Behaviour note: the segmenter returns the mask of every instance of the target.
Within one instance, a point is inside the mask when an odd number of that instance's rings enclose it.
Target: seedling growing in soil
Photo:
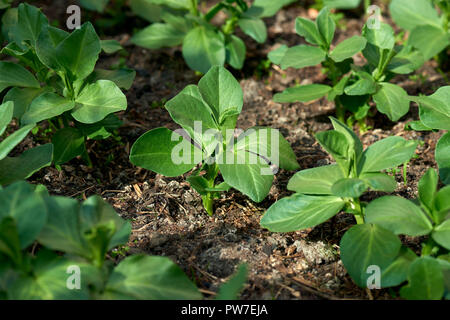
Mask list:
[[[113,261],[106,258],[109,251],[128,242],[131,231],[131,224],[119,217],[111,206],[97,196],[91,197],[82,203],[70,198],[49,196],[46,190],[35,188],[24,182],[18,182],[0,191],[0,298],[20,300],[38,299],[42,300],[103,299],[200,299],[202,295],[179,267],[166,257],[139,255],[128,256],[115,266]]]
[[[420,121],[409,122],[408,127],[417,131],[444,130],[450,131],[450,86],[440,87],[433,95],[427,96],[411,97],[411,99],[419,104],[419,111]],[[436,146],[435,153],[435,159],[439,167],[439,174],[442,181],[446,184],[450,184],[450,133],[448,132],[441,137]]]
[[[410,32],[408,40],[408,44],[418,49],[423,55],[426,61],[442,52],[438,61],[443,62],[448,59],[447,49],[450,44],[450,31],[449,27],[450,17],[450,3],[446,0],[428,1],[430,0],[417,0],[413,1],[405,0],[393,0],[390,4],[390,13],[395,23],[402,28]],[[440,8],[441,16],[436,8],[436,7]]]
[[[296,32],[312,45],[300,45],[289,48],[284,45],[269,53],[270,60],[284,69],[291,67],[300,68],[321,64],[329,80],[329,84],[318,84],[302,85],[287,89],[282,93],[274,95],[274,101],[282,103],[291,102],[305,102],[317,99],[327,95],[327,99],[335,103],[337,117],[341,122],[345,122],[345,112],[349,111],[353,114],[347,119],[347,123],[350,127],[355,120],[359,122],[361,131],[366,130],[365,119],[369,114],[371,101],[373,100],[379,112],[384,113],[391,121],[397,121],[409,111],[409,101],[407,92],[402,88],[388,81],[396,74],[406,74],[412,72],[423,64],[423,58],[420,53],[407,46],[396,46],[393,29],[389,25],[380,22],[380,28],[374,28],[366,23],[361,36],[354,36],[337,44],[335,48],[331,49],[335,31],[335,24],[329,13],[328,9],[324,7],[319,14],[316,22],[300,17],[296,19]],[[368,62],[364,67],[354,66],[352,57],[361,51]]]
[[[373,201],[366,207],[366,223],[372,224],[380,231],[373,239],[373,243],[370,248],[360,241],[364,226],[354,226],[343,237],[341,243],[341,259],[352,278],[357,279],[362,277],[368,265],[378,265],[381,269],[381,287],[388,287],[400,285],[407,280],[408,284],[402,287],[400,291],[401,296],[408,299],[439,299],[443,297],[450,298],[450,246],[450,186],[445,187],[438,191],[438,175],[434,169],[429,169],[418,183],[419,196],[416,203],[412,201],[396,196],[384,196]],[[397,235],[404,235],[413,237],[424,236],[429,238],[422,243],[422,249],[419,257],[408,247],[402,247]],[[368,253],[373,247],[376,247],[383,251],[375,253],[371,257]],[[361,260],[364,255],[370,258]]]
[[[395,178],[380,171],[396,167],[406,162],[414,155],[417,145],[417,141],[409,141],[397,136],[386,138],[375,143],[364,150],[361,142],[352,130],[336,119],[331,117],[334,130],[317,133],[316,138],[320,145],[336,160],[335,164],[304,170],[297,173],[291,178],[288,184],[288,189],[297,193],[278,201],[269,208],[261,220],[261,226],[275,232],[289,232],[313,227],[322,223],[334,216],[343,209],[347,213],[354,214],[357,224],[363,224],[365,220],[364,205],[359,198],[369,189],[375,191],[392,192],[397,188]]]
[[[23,141],[28,134],[35,126],[35,124],[30,124],[21,128],[7,136],[2,140],[1,137],[6,135],[5,132],[13,117],[14,106],[13,102],[10,101],[0,105],[0,186],[9,184],[16,181],[28,178],[34,173],[44,167],[51,165],[53,152],[53,144],[47,144],[43,145],[24,151],[20,156],[14,157],[8,157],[8,154],[19,144]]]
[[[127,89],[131,86],[135,75],[134,71],[126,69],[113,71],[100,69],[94,69],[103,45],[91,24],[86,23],[72,33],[50,26],[46,17],[35,7],[22,2],[16,10],[17,16],[3,26],[9,42],[0,52],[16,58],[18,62],[0,61],[0,93],[10,87],[4,98],[3,102],[14,101],[14,118],[19,119],[21,125],[36,124],[47,119],[54,132],[52,139],[54,146],[54,162],[58,165],[70,160],[81,154],[89,161],[85,146],[85,139],[103,139],[109,137],[120,125],[120,120],[112,113],[126,109],[127,103],[126,98],[119,87]]]
[[[159,128],[149,131],[138,139],[132,147],[129,160],[137,166],[171,177],[182,175],[200,164],[200,168],[192,173],[187,179],[191,185],[202,197],[204,207],[209,214],[213,215],[213,200],[219,197],[220,192],[226,191],[233,187],[257,202],[261,201],[268,195],[274,177],[270,164],[289,170],[294,170],[299,167],[295,156],[288,142],[275,129],[260,127],[252,128],[243,133],[236,139],[234,135],[237,119],[243,107],[243,93],[239,84],[229,71],[222,67],[217,66],[212,68],[200,81],[198,85],[189,85],[176,96],[166,103],[166,108],[174,121],[184,129],[174,132],[166,128]],[[219,172],[224,180],[219,181]]]
[[[211,66],[228,64],[236,69],[242,69],[246,54],[246,46],[242,39],[234,35],[237,26],[246,34],[259,43],[265,43],[267,36],[267,30],[262,18],[272,16],[285,5],[293,2],[296,0],[281,0],[277,1],[257,0],[249,7],[244,0],[223,0],[212,7],[206,14],[202,13],[197,0],[168,1],[154,0],[131,0],[132,11],[153,24],[135,34],[131,40],[136,45],[151,49],[182,45],[183,56],[187,64],[192,69],[204,73],[208,71]],[[220,27],[213,25],[211,21],[221,11],[228,16]]]

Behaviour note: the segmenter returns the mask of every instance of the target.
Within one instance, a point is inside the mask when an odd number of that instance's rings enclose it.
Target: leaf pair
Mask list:
[[[288,189],[297,193],[292,196],[282,199],[271,206],[261,220],[261,226],[275,232],[286,232],[309,228],[324,222],[336,214],[347,205],[346,211],[357,214],[362,214],[361,209],[355,207],[356,200],[369,189],[376,191],[391,192],[396,189],[396,182],[394,178],[380,171],[395,167],[409,160],[414,154],[417,145],[416,141],[407,141],[399,137],[391,137],[378,141],[363,151],[361,140],[347,127],[336,119],[331,118],[335,130],[316,134],[316,138],[324,149],[334,158],[337,164],[304,170],[297,173],[291,178],[288,184]]]

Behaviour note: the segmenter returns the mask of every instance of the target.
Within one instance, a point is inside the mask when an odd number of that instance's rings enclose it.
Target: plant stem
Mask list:
[[[359,199],[355,198],[354,200],[353,198],[353,203],[355,206],[355,210],[358,212],[355,214],[355,218],[358,225],[361,224],[365,224],[364,215],[361,204]]]
[[[198,0],[191,0],[191,13],[196,16],[199,16],[198,4]]]
[[[202,201],[203,205],[209,216],[213,216],[214,210],[213,212],[213,208],[214,200],[212,199],[212,195],[213,194],[209,193],[205,196],[202,196]]]
[[[339,97],[336,97],[335,100],[336,115],[339,121],[346,123],[345,122],[345,110],[340,101]]]

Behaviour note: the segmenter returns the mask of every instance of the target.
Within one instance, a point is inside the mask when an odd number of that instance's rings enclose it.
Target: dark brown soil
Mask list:
[[[119,115],[125,124],[119,131],[120,140],[88,141],[89,152],[94,164],[90,169],[78,158],[62,166],[62,171],[48,167],[32,177],[31,182],[45,184],[52,194],[83,198],[98,193],[112,205],[122,217],[132,221],[133,231],[129,244],[129,253],[142,252],[170,257],[193,278],[206,297],[213,297],[218,288],[235,270],[237,265],[245,261],[249,267],[248,282],[242,294],[243,299],[393,299],[387,290],[366,291],[357,287],[347,274],[339,258],[339,239],[354,222],[351,215],[342,214],[313,229],[284,234],[271,233],[259,226],[260,219],[266,209],[278,199],[287,196],[286,185],[293,172],[280,171],[276,177],[269,195],[262,203],[257,204],[233,189],[216,202],[215,216],[209,217],[202,207],[200,197],[183,178],[167,178],[133,166],[128,160],[130,147],[140,135],[153,128],[164,126],[173,129],[177,128],[162,105],[187,85],[198,83],[199,77],[185,65],[179,48],[151,51],[128,45],[129,33],[122,33],[114,37],[126,45],[128,53],[124,60],[120,55],[102,56],[100,66],[105,67],[125,61],[125,65],[138,71],[133,87],[127,92],[128,110]],[[302,169],[329,164],[332,160],[316,142],[312,133],[332,128],[327,117],[333,114],[334,106],[325,99],[308,103],[279,104],[272,101],[272,95],[298,83],[319,83],[325,81],[318,67],[283,71],[273,65],[265,72],[259,63],[276,44],[284,43],[290,45],[300,44],[303,40],[294,32],[294,21],[297,16],[309,17],[316,12],[294,5],[279,12],[275,17],[268,19],[269,38],[266,44],[258,45],[245,37],[248,47],[248,60],[243,71],[233,71],[244,91],[244,107],[237,126],[243,129],[256,125],[268,126],[279,129],[292,145]],[[408,114],[397,123],[390,123],[385,116],[378,114],[368,122],[374,129],[368,131],[361,137],[365,147],[392,134],[424,142],[417,150],[417,157],[408,164],[407,184],[397,173],[398,187],[396,193],[408,198],[416,197],[418,180],[429,167],[435,167],[434,148],[441,133],[423,133],[403,130],[406,122],[417,119],[417,109],[414,105]],[[435,71],[435,62],[430,62],[416,72],[418,81],[407,76],[396,79],[410,94],[430,94],[438,87],[446,84],[441,75]],[[64,1],[40,1],[46,14],[64,25],[65,9]],[[359,33],[364,22],[362,18],[349,17],[346,22],[347,30],[338,30],[337,41]],[[416,239],[405,239],[409,246],[415,247]],[[369,194],[366,200],[374,198],[378,194]],[[358,57],[356,62],[361,63],[363,57]],[[33,143],[30,138],[25,144]]]

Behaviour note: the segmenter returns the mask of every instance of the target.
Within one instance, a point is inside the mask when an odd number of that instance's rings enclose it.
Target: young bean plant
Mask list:
[[[450,31],[449,27],[450,19],[450,2],[447,0],[416,0],[412,1],[406,0],[393,0],[390,4],[390,11],[392,18],[397,25],[402,28],[409,31],[408,44],[418,49],[424,55],[425,61],[439,55],[438,60],[440,62],[448,61],[448,55],[446,52],[450,44]]]
[[[42,121],[47,120],[53,132],[52,141],[54,148],[54,163],[58,165],[70,160],[75,157],[81,155],[90,163],[85,146],[85,139],[103,139],[108,137],[122,124],[113,113],[127,108],[127,100],[120,88],[129,89],[136,73],[128,69],[112,70],[94,69],[103,45],[110,51],[112,43],[100,41],[92,25],[88,21],[72,33],[50,26],[46,17],[38,8],[22,2],[13,12],[12,20],[4,23],[3,28],[9,43],[0,53],[14,57],[17,62],[7,61],[0,61],[0,93],[9,88],[2,102],[13,101],[14,105],[13,117],[20,121],[20,125],[38,124]]]
[[[131,0],[131,7],[134,13],[153,23],[151,25],[135,34],[131,40],[135,44],[142,47],[153,49],[182,45],[182,52],[187,65],[192,69],[205,74],[211,66],[228,64],[236,69],[242,69],[246,55],[246,46],[242,39],[234,34],[237,27],[257,42],[264,43],[267,37],[267,32],[265,24],[262,18],[272,16],[285,5],[293,2],[296,0],[255,0],[250,7],[244,0],[222,0],[212,7],[207,13],[203,14],[198,0],[172,0],[168,1],[156,0]],[[228,17],[219,28],[210,22],[219,12],[224,12]]]
[[[284,198],[278,201],[269,208],[261,220],[261,226],[275,232],[287,232],[314,227],[324,222],[343,210],[348,213],[353,214],[358,224],[363,224],[365,220],[364,211],[364,205],[359,198],[369,189],[373,191],[393,192],[397,185],[395,178],[381,171],[399,166],[410,160],[414,154],[418,143],[414,141],[408,141],[398,136],[388,137],[375,143],[364,150],[361,142],[352,130],[336,119],[331,117],[334,130],[317,133],[315,137],[320,144],[335,160],[335,164],[299,171],[289,180],[288,189],[296,193],[292,196]]]
[[[105,203],[100,197],[94,196],[80,204],[76,199],[49,196],[46,189],[41,186],[35,187],[23,182],[17,182],[4,189],[0,189],[0,298],[16,300],[38,300],[135,299],[201,299],[202,295],[179,267],[166,257],[140,255],[133,255],[126,257],[116,266],[112,259],[107,259],[107,254],[119,246],[127,244],[131,231],[131,224],[120,217],[109,204]]]
[[[400,289],[401,296],[407,299],[429,299],[438,300],[444,297],[450,300],[450,185],[438,190],[438,175],[434,169],[429,169],[419,182],[418,187],[419,196],[416,202],[411,201],[397,196],[384,196],[373,201],[366,207],[366,222],[373,224],[389,231],[391,235],[374,239],[378,248],[389,248],[384,254],[380,254],[377,261],[368,262],[381,266],[381,287],[388,287],[400,285],[407,280],[407,284]],[[365,248],[356,246],[358,234],[364,230],[359,230],[359,226],[355,226],[346,233],[341,242],[342,259],[349,273],[354,277],[363,270],[354,259],[356,252],[362,253]],[[404,235],[414,237],[422,236],[427,237],[418,256],[409,248],[401,246],[400,240],[392,235]],[[387,251],[391,252],[390,248],[398,250],[397,256],[386,256]]]
[[[173,132],[166,128],[159,128],[149,131],[138,139],[132,147],[130,154],[130,161],[137,166],[171,177],[182,175],[200,164],[200,168],[194,171],[187,179],[193,188],[202,196],[203,204],[208,214],[213,215],[213,202],[221,193],[233,187],[257,202],[261,201],[268,195],[274,177],[271,165],[275,165],[283,169],[292,170],[299,168],[296,158],[289,144],[277,130],[263,127],[250,128],[235,138],[236,123],[243,106],[243,93],[239,84],[229,71],[222,67],[212,67],[197,85],[189,85],[165,105],[173,120],[184,129]],[[218,178],[220,172],[222,179]]]
[[[8,157],[8,155],[18,144],[22,142],[29,133],[35,126],[35,124],[29,124],[21,128],[7,136],[2,140],[0,139],[0,185],[6,185],[19,180],[26,179],[39,170],[44,167],[51,165],[53,153],[53,144],[48,144],[43,145],[24,151],[20,156],[12,157]],[[6,131],[13,117],[14,103],[10,101],[0,105],[0,138],[6,134]]]
[[[409,46],[397,46],[393,29],[387,24],[380,22],[380,26],[365,25],[361,36],[354,36],[339,43],[332,50],[332,46],[335,30],[335,23],[330,16],[329,10],[325,7],[320,12],[315,22],[299,17],[296,21],[296,31],[311,45],[299,45],[289,48],[285,44],[269,53],[269,59],[275,64],[280,65],[282,69],[292,68],[303,68],[320,64],[328,78],[328,84],[312,84],[296,86],[274,96],[274,101],[282,103],[293,102],[305,102],[321,98],[327,95],[328,101],[334,101],[337,117],[341,122],[345,121],[345,112],[349,110],[352,114],[346,121],[350,127],[355,120],[359,122],[361,131],[366,130],[365,118],[369,115],[371,107],[370,102],[374,102],[378,111],[384,114],[392,121],[397,121],[409,111],[410,102],[406,91],[398,85],[389,82],[395,74],[406,74],[412,72],[422,65],[424,61],[422,55]],[[367,65],[361,66],[355,65],[352,57],[361,51],[367,61]]]
[[[419,111],[420,121],[409,122],[408,127],[417,131],[443,130],[448,131],[439,140],[436,146],[435,153],[435,159],[438,165],[440,178],[446,185],[450,184],[450,133],[448,132],[450,129],[450,86],[440,87],[434,94],[427,96],[421,96],[412,98],[419,106]]]

